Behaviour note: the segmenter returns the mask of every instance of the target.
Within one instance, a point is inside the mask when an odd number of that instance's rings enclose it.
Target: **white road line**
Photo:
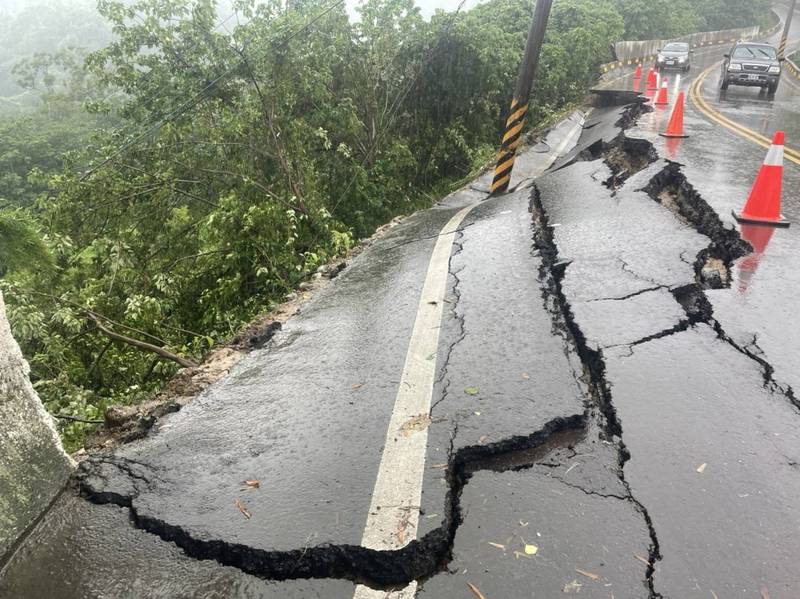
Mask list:
[[[418,526],[427,445],[429,417],[437,362],[437,352],[452,248],[460,223],[480,201],[464,207],[443,227],[434,247],[421,294],[419,305],[390,422],[361,545],[366,548],[383,551],[400,549],[415,539]],[[414,599],[418,584],[414,581],[402,589],[390,592],[357,585],[353,599]],[[543,164],[533,175],[538,176],[548,168],[582,130],[584,119],[575,123],[558,147],[550,152]]]
[[[390,423],[365,529],[361,543],[363,547],[378,550],[400,549],[416,538],[427,444],[427,428],[437,361],[436,357],[452,248],[458,226],[479,201],[460,210],[442,229],[444,233],[437,239],[429,265]],[[357,587],[354,599],[384,598],[387,594],[362,585]],[[398,599],[414,598],[416,582],[391,595]]]

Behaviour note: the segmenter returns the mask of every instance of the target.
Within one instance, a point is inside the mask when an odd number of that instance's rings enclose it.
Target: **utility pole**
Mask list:
[[[530,27],[527,39],[525,53],[520,69],[517,83],[503,139],[491,189],[491,195],[502,193],[508,189],[517,149],[521,142],[521,137],[528,111],[529,98],[532,89],[553,0],[536,0],[534,15]]]
[[[786,20],[784,31],[780,42],[779,49],[779,58],[785,58],[786,48],[791,27],[792,23],[792,19],[797,6],[797,0],[792,0],[791,6],[788,14]]]

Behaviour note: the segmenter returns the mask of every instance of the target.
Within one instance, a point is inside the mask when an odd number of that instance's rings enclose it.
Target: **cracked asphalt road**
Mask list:
[[[554,597],[578,592],[584,597],[764,597],[791,599],[800,595],[800,505],[797,380],[800,330],[793,319],[800,280],[793,263],[800,247],[798,226],[771,234],[743,229],[741,243],[730,210],[741,206],[765,151],[688,111],[687,125],[692,137],[675,146],[658,137],[666,113],[608,106],[589,114],[576,147],[531,185],[530,181],[569,143],[577,120],[567,121],[522,159],[515,181],[521,188],[501,198],[484,201],[487,176],[406,221],[371,246],[272,340],[182,411],[163,419],[147,439],[85,463],[78,476],[82,497],[69,487],[0,573],[0,597],[262,597],[351,599],[359,586],[376,597],[474,597],[469,584],[489,598]],[[433,248],[451,216],[476,203],[458,227],[450,255],[439,339],[430,411],[387,433]],[[398,551],[367,550],[361,544],[386,442],[425,430],[427,436],[416,525],[410,517],[388,532]],[[784,213],[800,222],[800,168],[786,165]],[[778,106],[775,124],[791,114]],[[259,479],[257,490],[243,483]]]

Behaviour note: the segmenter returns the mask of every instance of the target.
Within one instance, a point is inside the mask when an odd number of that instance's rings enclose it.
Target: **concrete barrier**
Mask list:
[[[73,461],[63,450],[53,419],[44,408],[29,379],[29,367],[11,333],[7,319],[2,293],[0,293],[0,567],[15,543],[48,507],[63,487],[74,465]]]
[[[788,56],[784,65],[784,72],[796,80],[800,81],[800,61],[800,50]]]
[[[747,40],[761,38],[771,35],[778,31],[781,25],[779,17],[777,24],[769,28],[752,27],[718,31],[697,33],[677,38],[662,40],[622,41],[613,45],[617,61],[601,65],[601,70],[603,74],[640,62],[645,63],[655,61],[659,49],[671,42],[685,42],[693,49],[716,45],[733,43],[739,40]]]

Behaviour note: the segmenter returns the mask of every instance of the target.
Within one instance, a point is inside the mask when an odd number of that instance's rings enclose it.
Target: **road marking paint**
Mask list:
[[[402,549],[417,537],[428,434],[427,426],[409,428],[408,423],[430,414],[431,403],[436,370],[438,345],[453,244],[460,225],[466,217],[481,201],[466,206],[453,216],[442,229],[433,250],[420,298],[418,309],[388,430],[361,545],[369,549],[386,551]],[[357,585],[353,599],[414,599],[417,589],[417,582],[413,581],[404,588],[392,591],[375,590],[363,585]],[[545,162],[531,176],[535,178],[550,167],[582,130],[584,119],[574,123],[562,142],[547,154]]]
[[[377,550],[398,550],[416,538],[427,444],[427,427],[407,433],[402,429],[403,425],[416,417],[430,412],[437,360],[429,358],[437,351],[452,249],[457,229],[469,212],[481,202],[474,202],[461,210],[441,229],[444,233],[437,240],[431,257],[424,284],[395,403],[388,429],[383,453],[361,544],[365,548]],[[384,598],[386,593],[361,585],[356,588],[354,599]],[[391,595],[397,599],[413,598],[417,587],[415,582]]]
[[[716,69],[721,67],[721,61],[706,69],[693,83],[690,89],[690,97],[696,108],[708,118],[726,128],[732,132],[764,148],[771,148],[772,140],[726,117],[721,113],[710,106],[702,96],[701,88],[708,76]],[[800,165],[800,151],[785,145],[785,158],[794,163]]]
[[[631,76],[633,72],[625,72],[615,77],[611,78],[604,82],[601,82],[601,86],[602,84],[609,85],[623,78]],[[700,51],[695,54],[700,54],[705,55],[720,50],[719,46],[723,46],[727,42],[721,42],[714,46]],[[646,80],[647,76],[643,73],[642,79]],[[644,63],[649,61],[643,59],[642,63],[644,68]]]

